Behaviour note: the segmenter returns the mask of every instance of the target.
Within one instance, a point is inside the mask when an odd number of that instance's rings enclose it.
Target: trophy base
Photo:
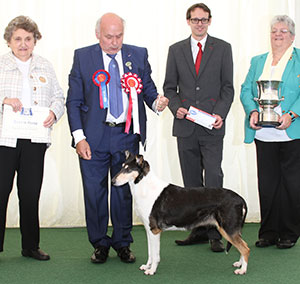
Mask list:
[[[256,125],[256,126],[263,127],[276,127],[280,125],[281,124],[277,121],[278,122],[274,121],[259,121]]]

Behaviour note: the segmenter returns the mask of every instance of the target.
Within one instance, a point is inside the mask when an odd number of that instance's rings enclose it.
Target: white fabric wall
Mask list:
[[[68,76],[72,63],[74,49],[96,43],[94,32],[95,22],[104,12],[114,12],[126,19],[125,43],[147,47],[153,72],[153,78],[161,94],[164,80],[166,59],[169,45],[188,37],[191,31],[186,23],[185,17],[186,9],[197,1],[193,0],[151,0],[116,0],[112,1],[96,0],[54,0],[50,1],[32,0],[0,0],[0,30],[3,36],[5,27],[11,19],[21,14],[29,16],[38,24],[43,37],[37,44],[35,52],[47,58],[53,63],[58,79],[66,94],[68,87]],[[269,21],[276,14],[287,14],[295,20],[298,15],[297,28],[300,24],[300,3],[296,0],[206,0],[205,3],[212,9],[212,24],[209,28],[210,34],[230,42],[233,47],[235,99],[227,119],[227,133],[225,138],[223,168],[225,176],[224,186],[230,188],[239,193],[246,199],[249,208],[248,221],[259,221],[255,151],[254,145],[244,145],[243,140],[243,126],[244,114],[239,98],[240,87],[247,73],[251,57],[267,51],[269,47]],[[44,181],[40,201],[40,214],[41,226],[85,226],[82,186],[77,157],[74,150],[70,147],[71,143],[66,114],[52,132],[53,144],[46,153]],[[164,180],[178,184],[182,184],[177,153],[176,140],[171,135],[172,121],[171,113],[167,110],[159,117],[148,111],[148,143],[145,157],[151,164],[154,171]],[[7,226],[18,226],[18,201],[15,187],[10,197],[7,221]],[[0,47],[0,55],[9,51],[3,38]],[[296,42],[300,48],[300,38],[296,35]]]

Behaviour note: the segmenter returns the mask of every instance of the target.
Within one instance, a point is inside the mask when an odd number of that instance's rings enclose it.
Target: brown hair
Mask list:
[[[189,8],[188,9],[186,13],[186,18],[188,21],[191,17],[191,12],[195,10],[197,8],[199,8],[203,10],[208,13],[209,13],[209,20],[212,16],[211,17],[211,12],[209,8],[203,3],[198,3],[193,5]]]
[[[9,22],[8,26],[6,28],[3,36],[5,40],[6,40],[8,44],[11,40],[13,32],[14,32],[19,29],[23,29],[28,32],[33,34],[35,42],[40,39],[42,38],[42,36],[40,32],[36,23],[28,17],[24,16],[18,16]]]

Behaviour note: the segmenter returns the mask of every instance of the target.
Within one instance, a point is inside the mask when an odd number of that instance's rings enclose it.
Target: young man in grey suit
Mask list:
[[[173,136],[177,137],[178,150],[184,186],[195,187],[203,186],[210,187],[223,187],[223,174],[221,166],[223,147],[223,140],[225,132],[225,119],[228,113],[234,97],[232,52],[230,44],[207,34],[208,27],[211,23],[211,11],[204,3],[198,3],[189,8],[186,15],[187,23],[191,29],[192,35],[188,38],[172,45],[169,49],[164,86],[164,94],[169,100],[169,107],[174,116],[173,131]],[[217,252],[224,251],[224,246],[221,240],[221,236],[215,228],[201,227],[193,230],[187,239],[182,241],[176,240],[177,245],[185,245],[210,242],[212,251]],[[211,130],[186,119],[190,105],[213,115],[216,119]]]

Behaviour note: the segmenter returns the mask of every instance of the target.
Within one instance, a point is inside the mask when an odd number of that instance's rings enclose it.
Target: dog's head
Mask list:
[[[136,184],[145,176],[147,175],[150,170],[150,167],[147,161],[145,161],[142,155],[134,155],[128,151],[125,151],[126,159],[119,173],[114,176],[112,180],[112,184],[116,186],[120,186],[123,185],[128,182],[133,182]]]

